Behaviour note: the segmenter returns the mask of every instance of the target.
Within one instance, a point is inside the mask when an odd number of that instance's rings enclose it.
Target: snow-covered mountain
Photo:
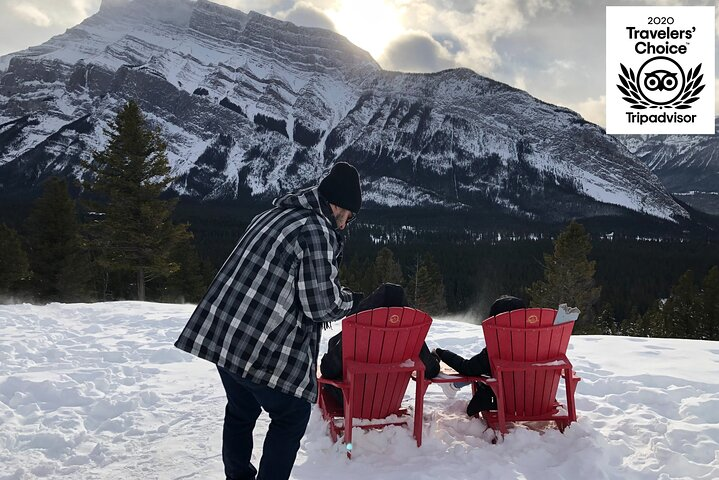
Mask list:
[[[335,160],[346,160],[360,168],[367,202],[382,206],[439,206],[452,209],[492,204],[531,218],[552,219],[623,211],[610,204],[664,218],[684,217],[687,213],[672,199],[655,175],[620,142],[570,110],[540,101],[527,93],[460,68],[431,74],[413,74],[385,71],[367,53],[332,31],[300,27],[252,12],[248,14],[203,0],[104,0],[98,13],[44,44],[0,58],[0,188],[6,191],[31,188],[48,175],[83,175],[80,159],[90,159],[92,150],[104,147],[106,125],[126,100],[136,98],[150,121],[161,128],[168,142],[177,193],[204,198],[263,198],[311,183]]]
[[[662,182],[669,191],[695,207],[719,215],[719,137],[715,135],[628,135],[619,137],[629,150],[639,157]],[[719,116],[715,123],[719,127]]]
[[[719,137],[712,135],[630,135],[621,137],[622,142],[634,153],[659,177],[670,192],[675,193],[685,193],[693,191],[719,192]],[[719,116],[715,124],[719,127]]]

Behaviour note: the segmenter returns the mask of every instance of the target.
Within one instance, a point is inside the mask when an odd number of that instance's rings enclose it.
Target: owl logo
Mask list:
[[[686,74],[679,63],[671,58],[663,56],[659,56],[648,59],[636,72],[632,69],[620,64],[621,71],[619,75],[620,84],[615,85],[623,95],[622,99],[631,105],[631,109],[684,109],[691,108],[693,103],[699,100],[699,93],[707,86],[701,82],[704,76],[701,72],[702,63],[693,68],[690,68]]]
[[[674,59],[663,56],[658,56],[647,60],[640,68],[637,73],[636,86],[641,97],[649,104],[660,108],[669,105],[676,100],[683,92],[686,82],[685,75],[683,69]]]
[[[644,79],[644,87],[650,91],[669,91],[673,90],[678,86],[679,82],[677,79],[679,72],[672,72],[665,70],[654,70],[656,71],[646,73]]]

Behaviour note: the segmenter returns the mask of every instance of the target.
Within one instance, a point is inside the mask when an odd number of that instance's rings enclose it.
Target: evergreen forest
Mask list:
[[[492,211],[448,211],[411,209],[372,209],[370,205],[348,229],[340,274],[342,284],[367,294],[384,281],[403,285],[412,304],[432,314],[478,323],[484,318],[493,300],[503,294],[517,295],[531,305],[553,307],[565,302],[583,311],[575,328],[576,333],[719,339],[719,250],[716,237],[664,225],[647,218],[595,218],[552,224],[531,223]],[[166,189],[172,180],[161,133],[150,129],[135,102],[124,105],[108,132],[109,144],[84,165],[90,173],[80,185],[57,178],[47,178],[40,193],[23,208],[5,209],[0,216],[0,296],[3,301],[66,302],[132,299],[172,302],[197,302],[255,214],[271,206],[270,199],[248,202],[204,202],[167,195]],[[706,218],[710,224],[719,224],[716,218]]]

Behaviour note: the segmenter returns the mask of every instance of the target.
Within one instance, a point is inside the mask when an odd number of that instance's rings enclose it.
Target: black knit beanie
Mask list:
[[[332,168],[328,175],[322,179],[319,185],[319,191],[328,202],[345,209],[349,210],[355,214],[359,212],[362,203],[359,176],[356,168],[345,162],[338,162]]]
[[[514,310],[526,308],[525,303],[520,299],[516,297],[507,295],[504,295],[495,300],[495,301],[492,305],[489,312],[489,317]]]

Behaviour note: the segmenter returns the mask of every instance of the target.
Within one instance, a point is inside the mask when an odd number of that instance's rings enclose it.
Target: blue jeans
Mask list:
[[[226,478],[233,480],[254,480],[257,474],[257,480],[280,480],[289,479],[299,447],[310,417],[311,406],[308,401],[252,382],[217,366],[225,390],[228,402],[225,411],[222,453]],[[263,445],[263,452],[258,471],[251,463],[253,444],[253,429],[262,409],[268,412],[271,420]]]

